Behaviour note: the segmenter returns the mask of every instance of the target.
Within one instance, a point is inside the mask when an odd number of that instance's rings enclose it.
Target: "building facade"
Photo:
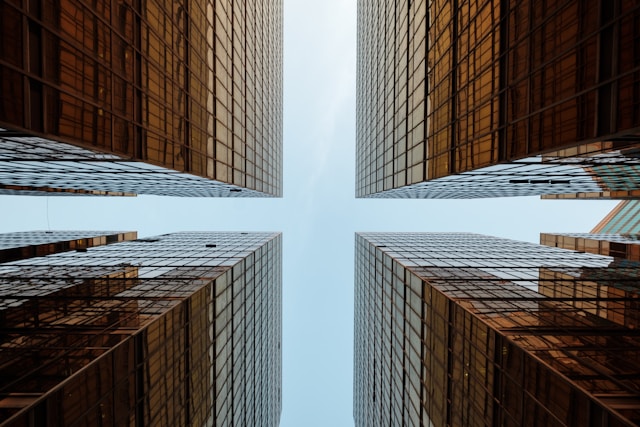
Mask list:
[[[282,0],[235,1],[103,0],[88,3],[80,0],[28,1],[5,0],[0,5],[0,188],[9,190],[132,193],[187,196],[282,196]]]
[[[628,234],[640,234],[640,201],[622,201],[601,221],[595,226],[591,233],[605,233]]]
[[[13,232],[0,234],[0,263],[54,254],[62,252],[87,249],[87,248],[125,241],[136,240],[137,232],[76,231],[31,231],[29,232]]]
[[[281,411],[281,236],[277,233],[176,233],[65,252],[0,264],[0,340],[2,344],[0,356],[0,426],[93,426],[104,425],[133,426],[278,425]]]
[[[602,255],[632,260],[640,262],[640,234],[625,234],[591,233],[540,233],[540,243],[544,245],[582,252]]]
[[[640,110],[637,101],[640,90],[640,54],[638,50],[640,6],[635,1],[564,0],[551,3],[538,0],[511,2],[504,0],[458,2],[454,1],[358,0],[358,58],[356,152],[356,196],[361,197],[468,198],[552,194],[639,192],[637,151],[640,131]]]
[[[621,258],[640,262],[640,201],[634,200],[626,200],[621,202],[595,226],[591,233],[540,233],[540,243],[548,246]]]
[[[639,263],[527,243],[464,233],[358,233],[356,237],[354,419],[357,426],[394,425],[425,426],[632,426],[640,422],[640,339],[637,334]]]

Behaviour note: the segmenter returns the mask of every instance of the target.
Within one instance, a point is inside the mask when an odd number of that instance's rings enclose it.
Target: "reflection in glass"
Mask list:
[[[458,233],[357,233],[356,240],[354,416],[357,425],[391,424],[396,425],[526,425],[532,422],[556,426],[583,426],[596,419],[607,425],[631,426],[640,422],[640,338],[636,335],[638,306],[640,263],[632,261],[478,235]]]

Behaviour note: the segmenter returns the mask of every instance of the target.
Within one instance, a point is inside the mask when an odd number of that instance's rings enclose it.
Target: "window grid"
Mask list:
[[[527,425],[528,420],[543,420],[547,425],[576,426],[596,417],[618,425],[633,425],[640,420],[640,402],[637,397],[638,350],[640,343],[634,331],[637,327],[637,277],[640,265],[636,262],[489,237],[462,233],[357,233],[356,239],[354,418],[357,425],[391,424],[424,426],[439,425]]]

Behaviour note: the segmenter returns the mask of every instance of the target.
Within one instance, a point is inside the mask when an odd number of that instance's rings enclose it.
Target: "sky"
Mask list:
[[[617,203],[612,201],[565,201],[541,200],[537,197],[463,200],[371,200],[354,198],[355,164],[356,4],[356,0],[284,0],[284,197],[280,199],[227,199],[142,196],[131,198],[47,197],[0,196],[0,232],[35,230],[137,230],[140,237],[179,231],[283,231],[283,400],[281,427],[352,426],[354,231],[467,231],[537,243],[540,232],[588,232]]]

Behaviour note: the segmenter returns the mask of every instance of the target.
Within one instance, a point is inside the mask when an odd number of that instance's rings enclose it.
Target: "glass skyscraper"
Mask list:
[[[87,232],[76,233],[62,232],[58,237],[74,244],[65,252],[2,263],[0,269],[0,420],[1,426],[128,426],[245,425],[278,426],[281,412],[281,279],[281,235],[276,233],[178,233],[89,247],[81,239],[99,239],[99,233]],[[51,238],[40,232],[32,236],[24,235],[2,240],[20,240],[28,245],[51,244]],[[103,244],[115,238],[110,233],[103,236]],[[121,233],[114,235],[130,239],[136,236]]]
[[[354,419],[357,426],[390,425],[425,426],[633,426],[640,422],[640,338],[638,334],[638,281],[640,266],[638,262],[467,233],[357,233],[356,238]]]
[[[640,234],[640,201],[634,200],[621,201],[602,221],[600,221],[590,233],[606,233],[629,234]]]
[[[491,0],[482,2],[358,0],[358,45],[356,191],[358,197],[411,198],[462,198],[581,193],[616,194],[639,192],[640,165],[638,155],[640,128],[640,51],[640,5],[632,0],[598,1]]]
[[[78,0],[34,1],[8,0],[0,2],[0,192],[37,194],[63,192],[79,194],[109,194],[132,193],[182,196],[282,196],[282,0],[231,1],[161,0],[101,0],[90,2]]]

